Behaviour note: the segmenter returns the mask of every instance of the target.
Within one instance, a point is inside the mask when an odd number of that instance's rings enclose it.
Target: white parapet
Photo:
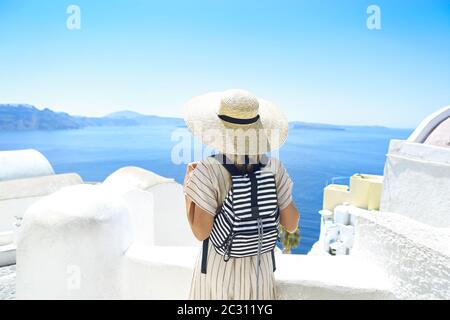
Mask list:
[[[15,222],[15,217],[22,217],[26,209],[33,203],[42,197],[50,194],[64,187],[72,185],[80,184],[83,182],[80,176],[71,172],[70,174],[64,174],[13,180],[5,181],[0,181],[0,232],[12,230]]]
[[[364,259],[360,259],[349,256],[328,256],[294,255],[276,254],[277,268],[275,275],[277,286],[277,299],[318,299],[322,300],[331,299],[391,299],[395,298],[391,290],[391,287],[387,277],[382,269],[368,263]]]
[[[111,174],[104,182],[102,186],[123,197],[130,208],[133,224],[133,233],[136,241],[142,245],[173,246],[194,246],[199,244],[190,230],[185,212],[185,202],[182,186],[171,179],[160,176],[150,171],[135,167],[124,167]]]
[[[26,210],[34,203],[43,197],[52,193],[66,186],[81,184],[82,180],[79,175],[71,173],[72,174],[64,174],[39,177],[17,179],[15,180],[0,181],[0,266],[8,265],[15,263],[15,253],[14,232]]]
[[[41,176],[53,175],[54,171],[48,160],[39,151],[32,149],[25,149],[27,150],[0,151],[0,181],[34,177]]]
[[[406,141],[391,140],[384,171],[384,180],[380,211],[395,212],[432,226],[439,227],[450,227],[450,198],[449,194],[450,186],[450,148],[446,148]]]
[[[103,184],[106,186],[112,186],[117,190],[123,193],[133,189],[148,190],[154,186],[161,184],[168,183],[173,183],[174,179],[161,176],[153,172],[137,167],[131,166],[127,166],[117,170],[111,174],[104,180]]]
[[[382,270],[359,259],[346,256],[339,257],[292,255],[283,254],[277,251],[276,256],[277,269],[275,272],[277,299],[391,299],[395,297],[391,292],[390,284]],[[163,247],[155,246],[149,247],[132,245],[126,254],[125,295],[126,299],[187,299],[190,287],[195,264],[200,252],[200,247]],[[145,283],[140,279],[146,279]]]
[[[188,298],[194,268],[196,260],[200,251],[200,247],[170,246],[146,246],[134,243],[126,253],[125,262],[124,299],[157,299],[184,300]]]
[[[100,186],[80,185],[65,188],[38,201],[29,208],[24,217],[23,223],[18,233],[17,246],[17,298],[22,299],[115,299],[123,297],[122,283],[124,268],[124,254],[131,242],[131,232],[129,210],[124,200],[112,194]]]

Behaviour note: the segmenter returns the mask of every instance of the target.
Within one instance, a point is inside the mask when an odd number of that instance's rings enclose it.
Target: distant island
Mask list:
[[[321,130],[326,130],[339,131],[343,131],[347,129],[343,126],[327,124],[311,123],[296,121],[290,123],[290,129],[300,129]]]
[[[140,126],[160,124],[172,124],[176,126],[180,126],[184,125],[184,121],[180,118],[162,117],[151,115],[143,115],[136,112],[128,111],[121,111],[109,114],[103,117],[90,117],[69,115],[68,113],[51,111],[53,110],[46,108],[41,110],[31,105],[25,104],[0,104],[0,130],[10,130],[14,131],[31,130],[51,130],[74,129],[78,129],[89,126]]]
[[[48,108],[40,109],[28,104],[0,104],[0,131],[51,130],[80,129],[85,127],[96,126],[141,126],[170,125],[178,128],[185,127],[184,119],[173,117],[164,117],[152,115],[146,115],[127,110],[115,112],[101,117],[92,117],[71,115],[64,112],[56,112]],[[343,131],[353,126],[348,126],[294,121],[289,123],[290,130],[302,129],[303,130],[324,130]],[[382,130],[389,129],[384,127],[372,126]]]

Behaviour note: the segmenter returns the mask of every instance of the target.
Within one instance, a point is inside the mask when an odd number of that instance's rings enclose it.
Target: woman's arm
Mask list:
[[[198,206],[186,196],[186,206],[189,224],[194,235],[200,242],[208,238],[212,229],[213,225],[214,217]]]
[[[195,237],[200,241],[202,241],[209,237],[211,231],[213,226],[214,217],[194,203],[192,200],[185,196],[186,207],[186,211],[189,223],[192,231]],[[193,171],[197,165],[197,163],[190,163],[187,167],[184,185],[186,185],[189,180],[191,176]]]
[[[280,223],[289,233],[293,233],[297,230],[299,218],[300,218],[300,215],[293,201],[288,205],[288,206],[280,210]]]

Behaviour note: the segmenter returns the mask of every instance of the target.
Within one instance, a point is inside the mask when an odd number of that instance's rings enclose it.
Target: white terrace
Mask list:
[[[192,236],[185,216],[182,186],[170,179],[164,178],[140,168],[126,167],[111,174],[102,184],[85,184],[77,174],[55,174],[49,162],[36,150],[0,151],[0,265],[17,264],[16,297],[22,299],[109,299],[187,299],[194,264],[200,249],[199,244]],[[310,255],[290,255],[276,254],[278,299],[379,299],[450,298],[450,151],[450,106],[432,115],[424,121],[407,141],[392,141],[387,155],[384,176],[377,188],[363,188],[358,182],[350,189],[331,185],[323,208],[333,213],[334,208],[344,202],[344,208],[351,218],[354,235],[350,254],[333,256],[322,250],[323,234]]]

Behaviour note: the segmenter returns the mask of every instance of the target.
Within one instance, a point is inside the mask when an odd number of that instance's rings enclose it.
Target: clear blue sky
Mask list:
[[[74,114],[101,115],[121,109],[132,109],[143,113],[180,116],[183,102],[195,95],[210,91],[231,88],[244,88],[279,104],[291,120],[344,124],[365,124],[398,127],[414,127],[427,114],[450,103],[450,1],[274,1],[194,0],[190,1],[82,0],[66,1],[44,0],[0,0],[0,103],[28,103]],[[67,8],[72,3],[81,8],[81,30],[66,29]],[[367,30],[367,6],[375,4],[381,8],[381,30]]]

